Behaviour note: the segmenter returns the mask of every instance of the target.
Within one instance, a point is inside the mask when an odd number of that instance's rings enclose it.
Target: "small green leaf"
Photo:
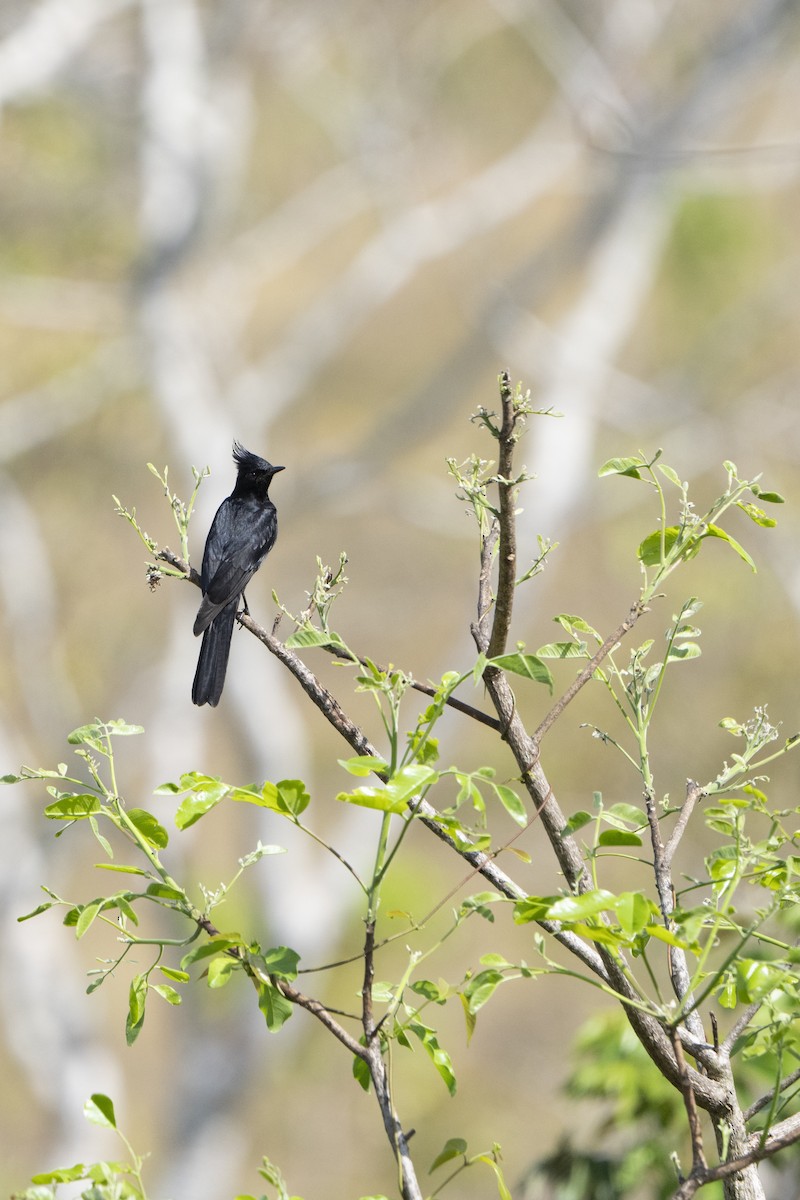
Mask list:
[[[678,660],[687,660],[700,657],[702,652],[700,646],[692,642],[685,642],[679,644],[673,643],[669,649],[667,656],[667,662]]]
[[[114,1106],[112,1100],[104,1094],[95,1093],[84,1103],[83,1115],[91,1123],[113,1129],[117,1128]]]
[[[718,538],[728,543],[738,556],[750,567],[753,572],[756,572],[757,568],[752,558],[740,544],[724,530],[717,526],[713,525],[709,525],[704,537],[713,537]]]
[[[532,895],[514,903],[514,921],[518,924],[540,921],[548,918],[552,905],[560,898],[556,897],[541,897]]]
[[[309,626],[296,631],[286,640],[285,644],[288,649],[299,649],[321,647],[332,645],[344,646],[344,642],[338,634],[331,632],[326,632]]]
[[[82,938],[97,916],[104,906],[102,901],[97,901],[83,907],[80,912],[76,924],[76,936],[78,939]]]
[[[654,906],[643,893],[633,892],[621,893],[617,898],[616,911],[618,920],[621,927],[626,933],[632,936],[644,929],[654,912]]]
[[[87,818],[92,814],[100,812],[103,808],[98,795],[88,794],[76,794],[62,797],[55,802],[45,807],[44,815],[50,819],[74,820]]]
[[[69,745],[88,745],[101,754],[108,756],[108,748],[103,737],[103,727],[97,723],[92,723],[77,728],[68,734],[67,741]]]
[[[445,1163],[459,1157],[466,1155],[467,1149],[467,1141],[461,1138],[450,1138],[434,1160],[429,1169],[429,1173],[433,1173],[434,1170]]]
[[[776,526],[777,522],[774,518],[768,517],[764,510],[753,504],[739,501],[737,505],[756,525],[766,528],[772,528]]]
[[[449,1055],[439,1044],[436,1031],[417,1020],[411,1020],[406,1027],[420,1040],[440,1076],[444,1081],[451,1096],[455,1094],[456,1088],[456,1080]]]
[[[466,982],[462,990],[468,1004],[469,1012],[476,1013],[489,1000],[498,986],[505,981],[506,977],[499,971],[493,968],[489,968],[478,973]]]
[[[598,844],[602,846],[642,846],[642,840],[638,835],[624,830],[616,829],[602,831],[598,839]]]
[[[218,805],[230,790],[227,785],[217,782],[206,788],[193,790],[184,796],[175,814],[175,824],[178,829],[184,830],[190,827],[198,821],[208,812]]]
[[[164,974],[166,978],[171,979],[176,982],[188,982],[191,978],[188,972],[166,966],[160,965],[159,970]]]
[[[536,652],[537,657],[545,659],[589,658],[586,642],[571,642],[550,642],[538,648]]]
[[[276,784],[278,800],[282,810],[298,817],[309,805],[311,798],[302,781],[294,779],[286,779],[280,781]]]
[[[615,899],[614,894],[604,889],[595,889],[579,895],[561,897],[551,905],[547,914],[549,919],[570,922],[587,918],[614,907]]]
[[[132,809],[127,811],[128,818],[138,831],[153,848],[162,849],[168,845],[169,838],[167,832],[152,814],[142,809]]]
[[[634,805],[623,802],[617,802],[604,811],[603,816],[605,820],[611,820],[612,818],[630,823],[637,827],[642,827],[645,823],[644,815],[641,810]]]
[[[772,491],[763,491],[754,487],[750,489],[761,501],[766,503],[781,504],[785,503],[785,498],[779,493]]]
[[[182,1004],[182,998],[179,992],[171,986],[164,984],[152,984],[151,987],[153,991],[157,993],[171,1005],[176,1006]]]
[[[364,1091],[369,1091],[371,1080],[370,1070],[368,1064],[360,1057],[353,1055],[352,1071],[354,1079],[357,1081]]]
[[[368,755],[359,755],[345,760],[339,759],[337,763],[354,776],[365,777],[373,773],[387,773],[387,765],[382,759]]]
[[[95,869],[98,869],[147,877],[150,873],[146,870],[135,866],[111,863],[102,862],[93,864]]]
[[[640,561],[646,566],[657,566],[662,564],[662,530],[656,530],[645,538],[638,548],[637,555]],[[666,527],[663,533],[663,551],[665,560],[681,534],[681,529],[677,526]],[[692,555],[698,552],[699,545],[695,544],[692,551]],[[686,557],[692,556],[687,553]]]
[[[490,787],[494,790],[503,806],[512,818],[520,827],[525,828],[528,823],[528,815],[523,802],[517,794],[510,788],[504,785],[491,783]]]
[[[239,965],[235,959],[230,956],[220,956],[212,959],[207,968],[207,980],[209,988],[213,989],[223,987],[228,983],[232,973]]]
[[[36,908],[30,912],[17,918],[18,923],[20,923],[30,919],[48,910],[53,907],[53,902],[46,902],[41,904]]]
[[[571,835],[592,822],[594,818],[591,813],[584,810],[578,810],[567,822],[567,823],[560,833],[560,837],[564,838]]]
[[[212,957],[228,949],[235,947],[241,947],[243,943],[240,935],[220,935],[194,948],[181,958],[181,968],[185,970],[189,966],[206,958]]]
[[[554,683],[552,675],[546,664],[537,656],[518,651],[489,659],[488,664],[546,685],[552,694]]]
[[[683,486],[682,482],[676,471],[666,464],[658,464],[657,469],[660,473],[677,487],[682,490]]]
[[[128,1045],[132,1045],[138,1037],[141,1031],[145,1016],[146,999],[148,987],[146,975],[138,974],[131,981],[129,992],[129,1004],[126,1022],[126,1041]]]
[[[438,773],[432,768],[422,763],[411,763],[404,767],[383,786],[370,786],[359,788],[349,793],[338,793],[337,800],[379,810],[397,814],[405,812],[409,803],[420,792],[438,779]]]
[[[607,460],[600,468],[597,476],[601,478],[611,475],[620,475],[638,479],[643,478],[639,471],[645,464],[639,455],[630,457],[617,457]]]
[[[265,980],[259,980],[259,997],[258,1004],[265,1018],[268,1030],[276,1033],[292,1015],[293,1006],[272,983]]]

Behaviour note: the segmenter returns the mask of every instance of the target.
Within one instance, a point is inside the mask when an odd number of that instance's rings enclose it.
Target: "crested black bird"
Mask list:
[[[233,492],[222,502],[213,520],[205,546],[201,575],[203,598],[194,623],[194,635],[204,634],[192,690],[192,699],[195,705],[217,705],[223,689],[237,607],[247,585],[274,544],[277,536],[277,512],[268,495],[271,478],[285,467],[274,465],[234,442],[233,457],[237,467],[237,479]]]

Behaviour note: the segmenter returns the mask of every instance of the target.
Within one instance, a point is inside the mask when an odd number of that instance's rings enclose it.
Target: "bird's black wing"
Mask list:
[[[257,504],[228,497],[221,505],[215,517],[207,539],[201,575],[201,580],[204,597],[194,622],[194,634],[199,635],[231,601],[238,599],[274,543],[277,531],[276,509],[270,502]]]

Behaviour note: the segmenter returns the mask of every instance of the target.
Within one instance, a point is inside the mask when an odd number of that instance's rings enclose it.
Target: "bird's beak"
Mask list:
[[[272,466],[271,470],[271,474],[275,475],[274,474],[284,470],[285,466],[280,465],[276,466]]]

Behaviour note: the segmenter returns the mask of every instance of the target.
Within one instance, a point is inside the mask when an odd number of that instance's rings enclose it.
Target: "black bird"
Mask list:
[[[274,544],[277,536],[277,512],[267,493],[272,477],[285,467],[274,465],[234,442],[233,457],[237,467],[237,480],[232,494],[222,502],[213,520],[205,546],[201,575],[203,598],[194,623],[194,635],[204,634],[192,691],[193,704],[216,706],[222,694],[235,618],[240,596],[244,599],[244,590]]]

